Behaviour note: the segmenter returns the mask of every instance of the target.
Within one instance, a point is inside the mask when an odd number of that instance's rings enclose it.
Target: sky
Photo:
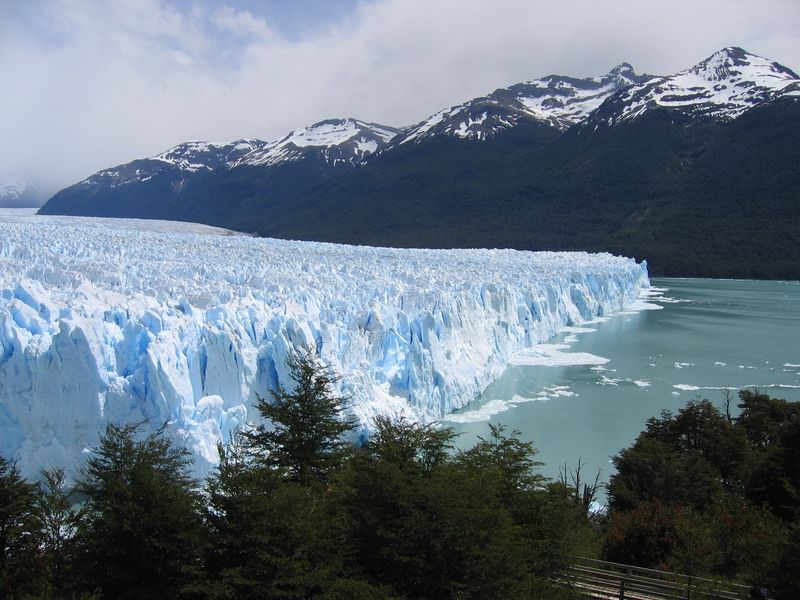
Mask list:
[[[23,171],[49,194],[105,168],[158,153],[187,140],[228,141],[246,137],[270,140],[325,118],[350,117],[395,126],[415,124],[434,112],[512,84],[555,73],[580,77],[602,75],[621,62],[630,62],[639,73],[668,74],[690,67],[724,46],[739,46],[800,72],[800,0],[266,0],[0,0],[0,175]]]

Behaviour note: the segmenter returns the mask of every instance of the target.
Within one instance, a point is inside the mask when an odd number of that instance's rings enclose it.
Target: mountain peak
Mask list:
[[[641,77],[635,73],[634,69],[630,63],[623,62],[613,68],[605,75],[598,79],[600,82],[606,85],[612,83],[620,85],[625,85],[639,81]]]
[[[785,80],[798,79],[798,75],[786,67],[775,62],[749,52],[740,47],[730,46],[720,50],[686,71],[698,75],[708,81],[714,82],[742,77],[768,77]]]
[[[334,166],[341,163],[354,164],[382,147],[400,131],[391,127],[363,121],[351,117],[326,119],[295,130],[241,158],[235,165],[264,166],[273,166],[278,164],[297,160],[316,154],[325,162]]]
[[[602,77],[578,78],[560,75],[551,75],[498,89],[487,96],[477,98],[438,112],[422,122],[406,130],[402,138],[387,146],[387,151],[396,145],[442,135],[475,140],[485,140],[524,121],[534,121],[562,131],[583,120],[609,96],[620,89],[650,79],[650,75],[637,75],[630,63],[621,63]]]
[[[386,142],[397,134],[398,130],[385,126],[362,121],[350,117],[326,119],[305,127],[292,131],[283,138],[275,143],[276,147],[292,144],[297,147],[320,146],[328,147],[341,145],[358,136],[374,137],[381,141]]]
[[[199,140],[188,141],[177,145],[151,159],[172,165],[183,171],[193,172],[204,171],[210,171],[237,159],[264,146],[267,143],[256,139],[241,139],[231,142],[211,142]]]
[[[651,78],[622,89],[611,98],[601,113],[595,116],[593,123],[600,121],[612,124],[637,118],[652,109],[663,108],[674,110],[693,117],[702,117],[725,121],[734,119],[755,105],[789,95],[797,95],[800,90],[800,79],[794,72],[780,64],[749,52],[738,46],[730,46],[719,50],[696,65],[672,75]]]
[[[0,207],[27,207],[38,206],[41,204],[39,188],[24,174],[15,170],[15,172],[0,174]]]

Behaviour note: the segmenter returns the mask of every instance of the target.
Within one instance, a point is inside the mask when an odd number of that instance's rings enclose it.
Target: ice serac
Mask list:
[[[40,467],[63,466],[74,472],[107,423],[147,421],[153,428],[167,423],[169,432],[194,452],[201,473],[216,461],[216,443],[256,416],[252,408],[257,395],[265,396],[278,384],[289,385],[284,359],[297,348],[315,348],[341,377],[340,391],[349,397],[348,408],[367,429],[375,415],[400,415],[430,423],[471,400],[502,372],[514,352],[550,338],[559,328],[625,307],[649,284],[645,264],[606,254],[521,252],[508,250],[401,250],[251,238],[197,225],[146,221],[10,215],[8,210],[0,221],[0,455],[18,459],[25,472],[33,475]]]

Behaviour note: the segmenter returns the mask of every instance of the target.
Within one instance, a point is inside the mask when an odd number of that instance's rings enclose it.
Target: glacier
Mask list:
[[[506,250],[426,250],[375,248],[257,238],[197,224],[119,219],[37,216],[25,211],[0,210],[0,455],[17,461],[24,474],[36,476],[40,468],[61,467],[75,474],[107,423],[144,422],[154,428],[167,424],[167,432],[194,454],[197,474],[207,473],[217,461],[217,443],[258,416],[253,407],[257,396],[266,396],[279,384],[291,386],[284,359],[297,348],[312,348],[340,377],[337,391],[347,397],[346,405],[366,432],[377,415],[400,416],[430,424],[474,399],[520,351],[549,339],[565,326],[576,325],[631,305],[649,285],[646,264],[608,254],[537,252]]]

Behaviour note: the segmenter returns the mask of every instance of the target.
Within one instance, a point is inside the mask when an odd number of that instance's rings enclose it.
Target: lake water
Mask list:
[[[586,464],[584,475],[593,477],[599,468],[605,481],[614,470],[609,458],[633,442],[647,420],[665,409],[675,412],[691,400],[702,396],[722,407],[724,388],[737,389],[756,386],[774,397],[800,402],[800,282],[682,279],[654,279],[655,294],[636,311],[629,310],[578,328],[569,328],[554,341],[520,358],[472,404],[450,416],[448,423],[459,433],[458,446],[471,446],[478,435],[486,436],[489,423],[500,423],[521,431],[521,438],[533,441],[544,464],[540,472],[556,479],[561,465],[575,466],[579,459]]]

